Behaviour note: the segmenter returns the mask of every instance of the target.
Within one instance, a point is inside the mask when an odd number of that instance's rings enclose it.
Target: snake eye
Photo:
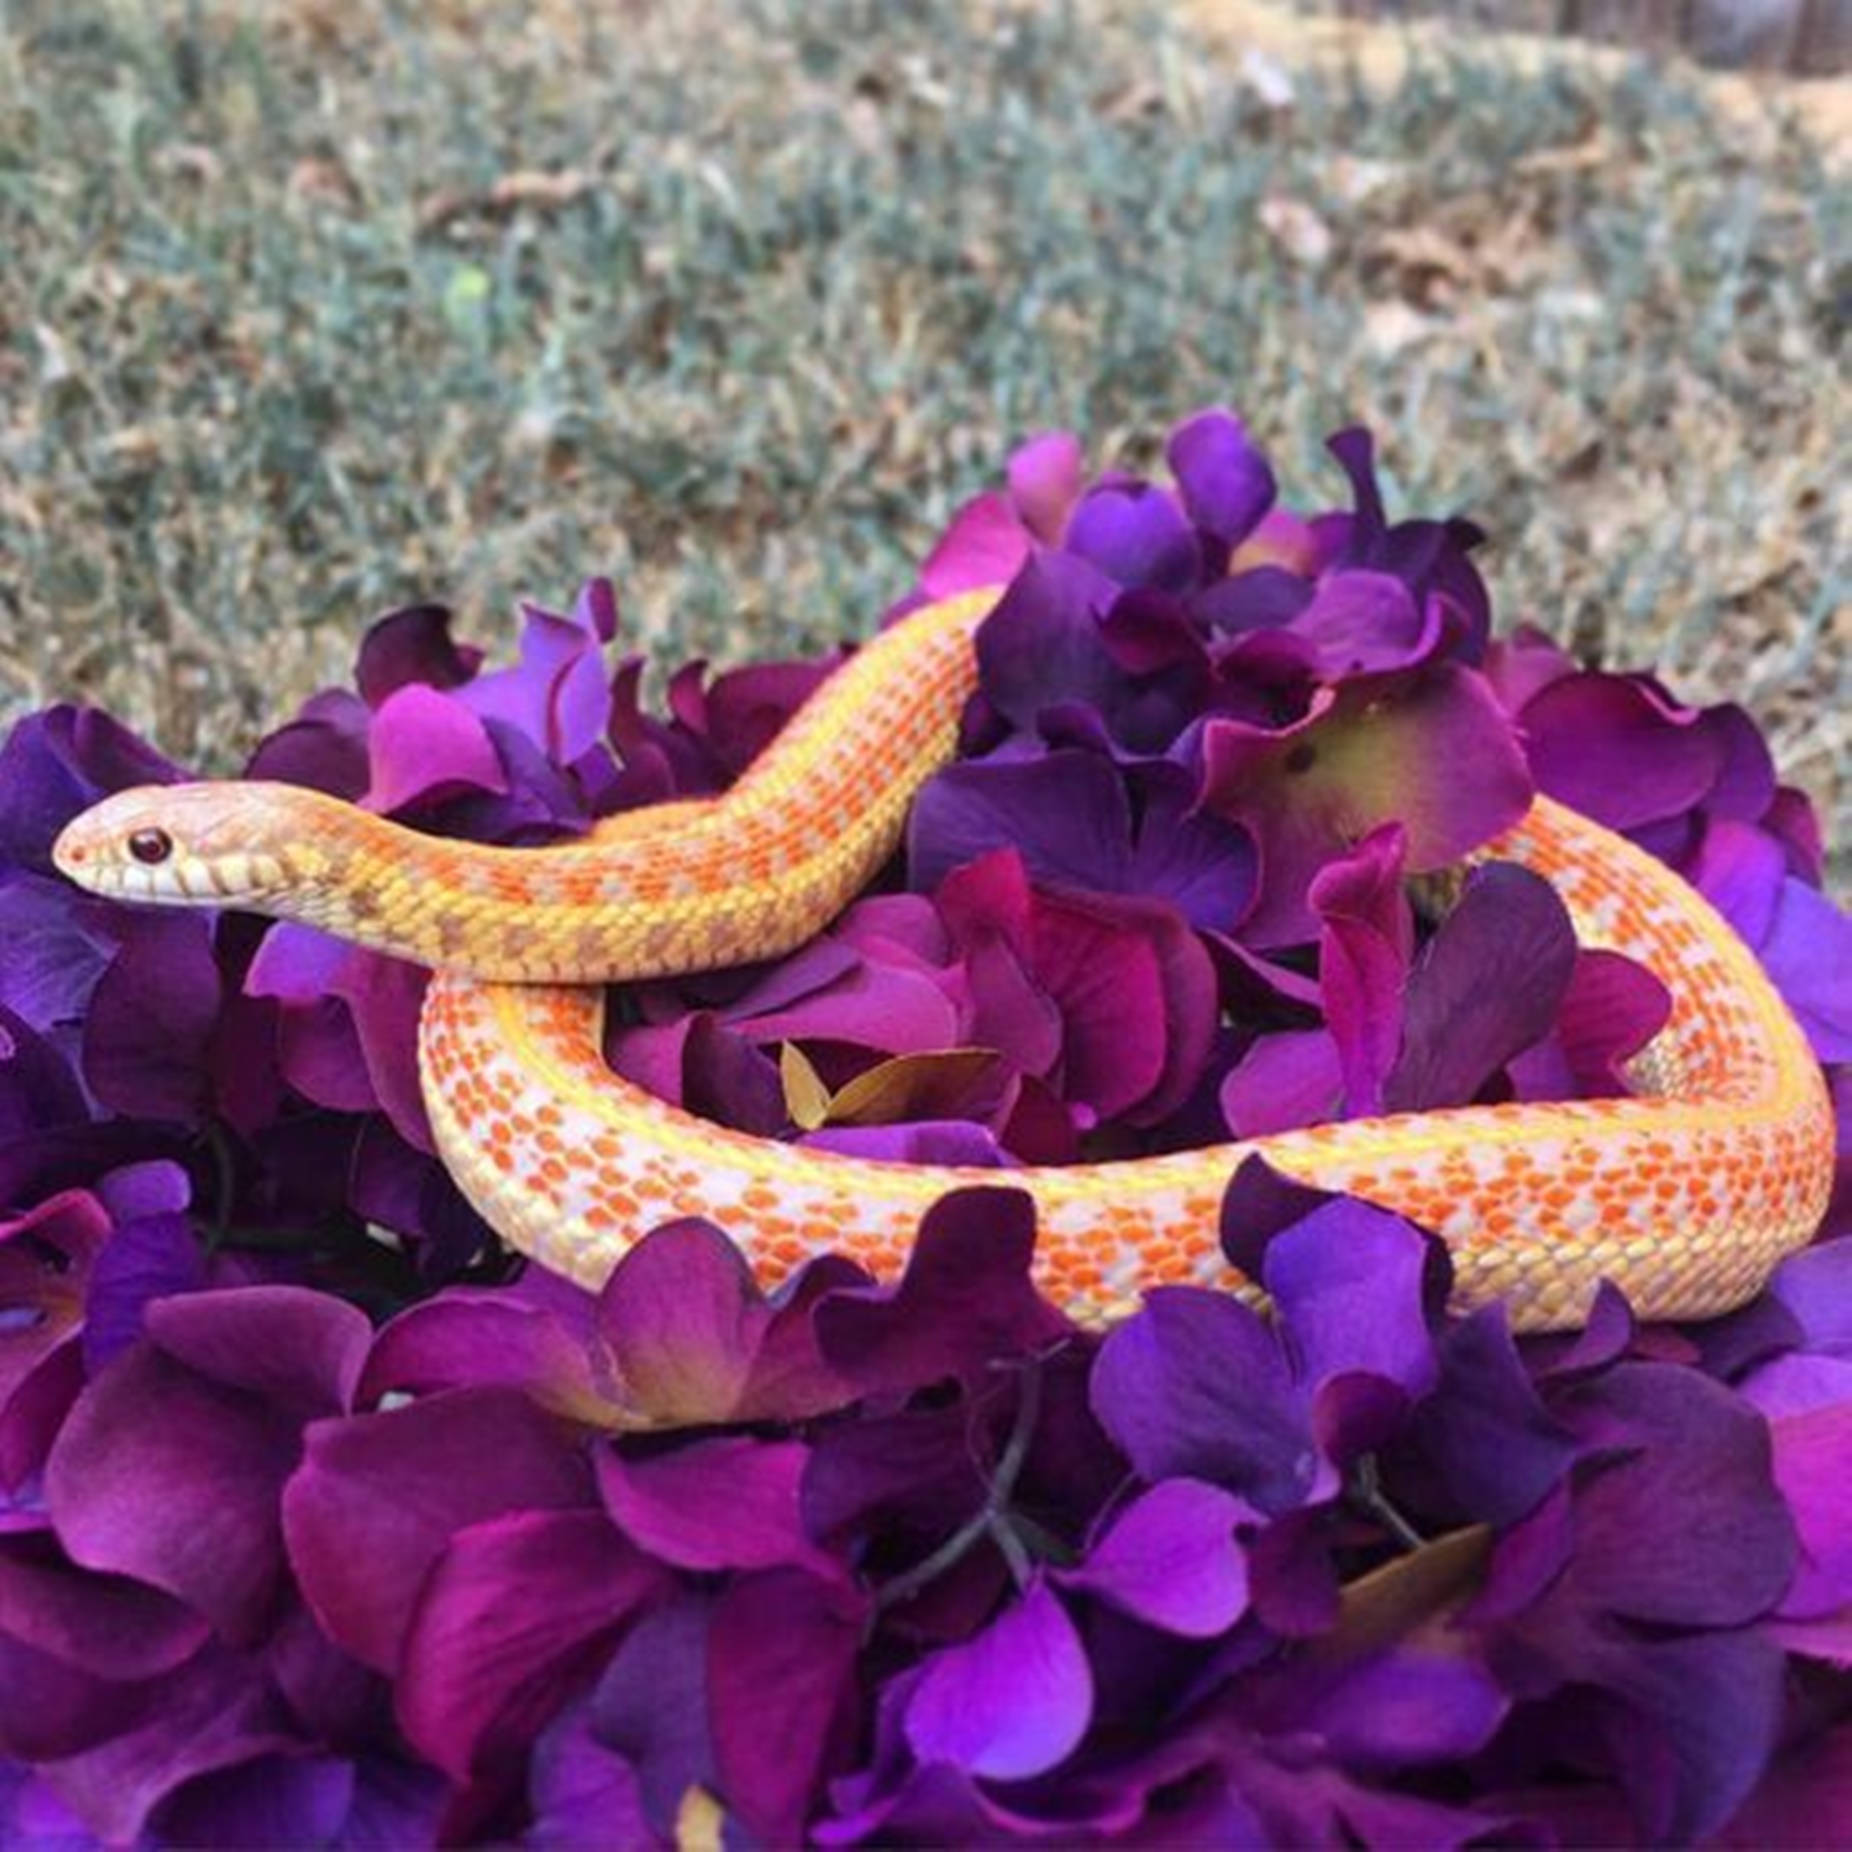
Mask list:
[[[171,855],[174,847],[173,840],[166,831],[158,828],[146,828],[135,831],[129,836],[127,845],[130,855],[138,862],[149,865],[164,863]]]

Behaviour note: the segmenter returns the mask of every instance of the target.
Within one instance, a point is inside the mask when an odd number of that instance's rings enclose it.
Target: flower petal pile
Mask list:
[[[60,882],[47,853],[61,824],[104,793],[183,774],[104,715],[61,707],[20,722],[0,752],[0,1840],[132,1844],[1112,1841],[1203,1844],[1766,1843],[1845,1836],[1852,1625],[1852,924],[1822,892],[1819,831],[1740,709],[1686,707],[1650,676],[1583,668],[1529,629],[1495,641],[1468,522],[1388,520],[1364,433],[1333,439],[1349,505],[1299,512],[1235,417],[1211,408],[1171,434],[1168,482],[1088,475],[1066,433],[1035,438],[955,520],[900,606],[999,584],[957,758],[924,788],[892,867],[814,944],[765,966],[615,988],[607,1048],[616,1070],[749,1133],[883,1158],[993,1166],[996,1181],[935,1203],[897,1281],[827,1256],[780,1284],[757,1279],[728,1230],[685,1220],[651,1232],[595,1297],[506,1256],[434,1159],[414,1062],[423,973],[293,926],[102,905]],[[1752,1306],[1702,1327],[1642,1327],[1611,1291],[1575,1337],[1515,1339],[1499,1306],[1449,1316],[1447,1256],[1425,1230],[1248,1164],[1228,1183],[1222,1245],[1272,1296],[1270,1318],[1206,1289],[1165,1288],[1104,1338],[1075,1329],[1033,1290],[1034,1214],[1010,1167],[1152,1153],[1349,1115],[1616,1093],[1669,1007],[1657,978],[1578,944],[1550,888],[1509,864],[1447,878],[1544,790],[1666,857],[1736,923],[1827,1062],[1845,1143],[1829,1225]],[[655,713],[598,580],[565,613],[526,609],[514,664],[490,670],[434,605],[393,612],[368,632],[353,676],[264,740],[249,765],[435,832],[525,847],[571,838],[614,810],[726,788],[838,659],[675,672]]]

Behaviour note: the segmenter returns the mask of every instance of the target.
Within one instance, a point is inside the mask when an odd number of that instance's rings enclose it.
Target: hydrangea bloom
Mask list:
[[[1172,434],[1169,483],[1087,475],[1073,438],[1037,438],[952,524],[907,601],[1004,581],[957,758],[922,792],[895,864],[818,942],[767,966],[618,988],[607,1047],[615,1067],[690,1108],[767,1137],[997,1171],[928,1211],[904,1278],[879,1283],[839,1256],[763,1283],[723,1229],[684,1220],[652,1232],[595,1297],[504,1257],[431,1156],[412,1053],[422,974],[295,927],[99,906],[56,880],[46,850],[63,821],[105,791],[181,774],[102,715],[57,708],[19,724],[0,752],[0,1839],[122,1844],[970,1840],[1424,1844],[1826,1840],[1844,1835],[1851,1680],[1852,1143],[1825,1236],[1742,1312],[1693,1329],[1641,1328],[1612,1293],[1576,1337],[1514,1339],[1498,1307],[1450,1318],[1445,1253],[1398,1217],[1246,1167],[1228,1186],[1222,1243],[1272,1294],[1271,1320],[1210,1291],[1167,1288],[1105,1338],[1074,1330],[1031,1286],[1034,1217],[1011,1166],[1163,1150],[1325,1117],[1616,1092],[1668,1006],[1650,973],[1578,945],[1547,886],[1494,863],[1439,909],[1424,881],[1550,791],[1673,860],[1755,946],[1828,1063],[1852,1063],[1852,924],[1821,894],[1819,832],[1738,709],[1685,707],[1650,677],[1583,669],[1531,631],[1494,641],[1468,523],[1388,520],[1362,433],[1334,439],[1349,506],[1296,511],[1235,418],[1210,409]],[[427,829],[516,845],[563,839],[616,809],[725,787],[831,667],[833,659],[673,674],[662,716],[646,708],[608,586],[593,581],[567,613],[527,609],[514,664],[491,670],[433,605],[392,613],[368,633],[353,677],[262,741],[249,771],[325,789]],[[1852,1140],[1852,1066],[1831,1077]]]

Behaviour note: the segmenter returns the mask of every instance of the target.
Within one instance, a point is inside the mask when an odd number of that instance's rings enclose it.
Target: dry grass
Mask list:
[[[1745,698],[1852,845],[1852,611],[1848,611],[1847,189],[1829,184],[1827,143],[1764,93],[1754,134],[1714,82],[1613,57],[1464,54],[1398,35],[1394,65],[1260,57],[1256,9],[1206,3],[1188,29],[1113,0],[894,8],[869,0],[393,5],[47,0],[0,11],[0,715],[71,692],[104,701],[180,755],[222,769],[314,683],[341,674],[366,616],[413,595],[449,598],[493,641],[516,594],[563,598],[587,571],[617,575],[633,631],[668,651],[770,649],[863,625],[898,589],[946,511],[996,470],[1014,435],[1058,423],[1084,430],[1101,458],[1148,462],[1168,421],[1209,398],[1234,402],[1274,449],[1297,498],[1337,498],[1321,434],[1356,417],[1375,425],[1400,506],[1471,511],[1496,537],[1487,564],[1506,619],[1535,614],[1591,655],[1657,665],[1692,693]]]

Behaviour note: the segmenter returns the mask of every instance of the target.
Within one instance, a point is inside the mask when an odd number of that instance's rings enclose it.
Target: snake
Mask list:
[[[1468,860],[1510,859],[1553,883],[1584,946],[1618,950],[1652,969],[1672,996],[1668,1021],[1627,1070],[1632,1091],[1616,1098],[1497,1102],[1326,1122],[1198,1148],[1093,1162],[997,1168],[883,1161],[747,1134],[698,1117],[614,1073],[603,1055],[604,985],[776,959],[823,931],[892,857],[917,790],[956,754],[962,713],[978,681],[976,631],[1003,589],[991,586],[925,605],[879,632],[834,669],[725,792],[622,812],[571,841],[523,849],[438,838],[310,788],[250,779],[143,786],[106,797],[70,822],[54,844],[55,865],[83,887],[130,903],[256,910],[432,967],[418,1025],[420,1082],[438,1154],[466,1197],[510,1246],[593,1290],[648,1231],[682,1217],[703,1217],[732,1236],[767,1291],[821,1252],[844,1254],[884,1282],[904,1275],[923,1215],[948,1191],[988,1184],[1027,1191],[1035,1211],[1034,1284],[1080,1326],[1105,1326],[1135,1310],[1152,1287],[1196,1284],[1264,1298],[1223,1252],[1219,1215],[1232,1174],[1252,1156],[1303,1185],[1360,1198],[1422,1226],[1450,1250],[1456,1311],[1502,1300],[1514,1330],[1563,1330],[1583,1325],[1605,1280],[1644,1318],[1699,1319],[1740,1306],[1823,1221],[1835,1160],[1832,1110],[1818,1059],[1750,947],[1675,869],[1546,795]]]

